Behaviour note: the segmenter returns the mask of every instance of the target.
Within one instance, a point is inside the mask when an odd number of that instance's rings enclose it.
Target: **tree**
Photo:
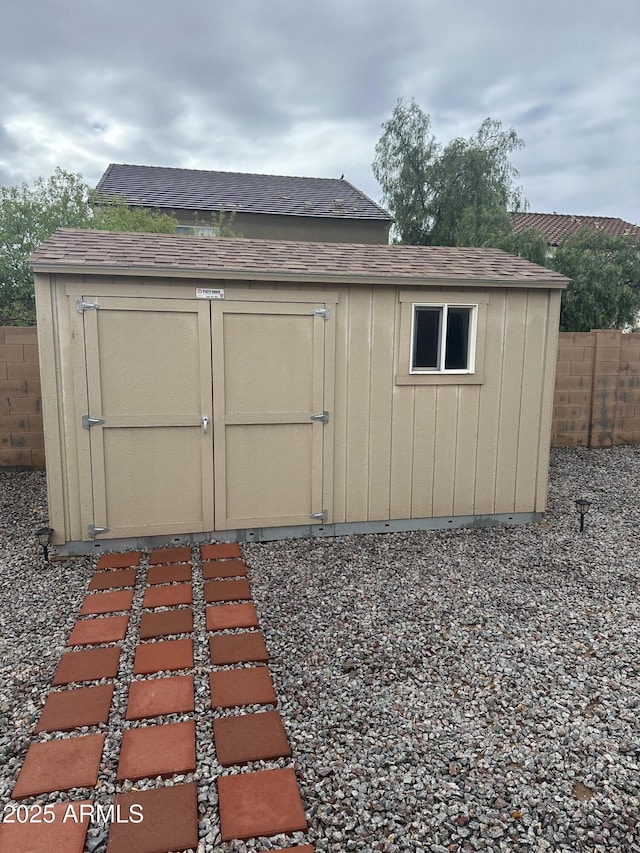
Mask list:
[[[24,182],[21,186],[0,187],[0,325],[31,325],[35,323],[35,303],[32,276],[28,261],[30,254],[59,227],[97,228],[109,230],[152,231],[170,232],[176,230],[177,222],[174,218],[158,212],[128,207],[121,197],[95,208],[96,193],[84,183],[81,175],[70,173],[58,168],[49,179],[38,178],[31,186]]]
[[[559,246],[551,262],[554,269],[572,279],[562,298],[560,325],[561,331],[588,331],[592,329],[622,329],[636,324],[640,309],[640,245],[630,237],[614,236],[592,229],[582,229]]]
[[[99,199],[95,191],[90,190],[88,196],[92,209],[89,228],[102,230],[155,233],[175,233],[178,223],[176,218],[160,211],[139,207],[131,207],[127,205],[124,196],[117,196],[111,197],[107,200]]]
[[[32,251],[60,225],[67,225],[71,227],[87,227],[90,217],[86,189],[79,176],[69,174],[59,169],[47,180],[37,179],[31,187],[27,185],[0,188],[0,324],[28,325],[34,323],[34,303],[32,275],[28,265],[28,258]]]
[[[498,236],[491,242],[495,248],[499,248],[512,254],[517,255],[544,267],[549,267],[549,253],[547,241],[542,232],[535,228],[528,228],[517,232],[512,229]]]
[[[443,148],[435,139],[431,131],[430,117],[413,100],[409,103],[399,99],[391,119],[383,124],[383,133],[376,146],[373,171],[382,188],[384,202],[395,217],[395,230],[400,242],[421,245],[476,246],[493,246],[512,231],[509,212],[527,208],[521,188],[515,185],[518,173],[508,156],[524,144],[513,129],[503,130],[499,121],[487,117],[475,135],[468,139],[456,138]]]

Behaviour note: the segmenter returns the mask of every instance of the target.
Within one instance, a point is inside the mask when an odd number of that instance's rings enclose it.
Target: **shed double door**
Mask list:
[[[98,296],[83,299],[100,307],[83,311],[84,353],[89,424],[87,450],[79,468],[90,482],[84,513],[86,537],[113,538],[318,523],[327,518],[325,471],[330,444],[326,437],[325,320],[317,311],[325,306],[306,303],[186,300]]]

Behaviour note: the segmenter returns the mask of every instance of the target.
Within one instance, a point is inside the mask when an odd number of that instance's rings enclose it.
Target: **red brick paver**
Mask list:
[[[190,582],[192,578],[192,569],[190,564],[176,564],[152,566],[149,570],[147,576],[147,584],[149,585],[189,581]]]
[[[247,573],[247,566],[242,560],[228,560],[220,561],[203,562],[203,578],[206,580],[239,577],[246,577]]]
[[[225,717],[214,720],[213,724],[216,753],[219,763],[224,766],[247,763],[252,761],[267,760],[290,756],[291,752],[280,714],[276,711],[265,712]]]
[[[128,625],[129,616],[111,616],[109,617],[98,617],[94,619],[84,619],[77,621],[67,642],[67,646],[82,645],[93,645],[118,641],[124,639]]]
[[[314,848],[310,845],[302,845],[289,848],[280,848],[277,850],[271,851],[271,853],[295,853],[296,850],[299,853],[314,853]]]
[[[133,568],[131,569],[118,569],[107,571],[94,573],[88,587],[89,590],[101,590],[132,587],[135,585],[137,570]]]
[[[83,853],[91,812],[91,801],[85,800],[47,806],[46,823],[44,821],[45,815],[40,813],[40,822],[33,821],[8,823],[6,819],[9,814],[8,806],[4,809],[5,822],[0,827],[0,852],[5,853],[66,853]],[[35,816],[35,810],[29,816]],[[53,814],[53,820],[48,816]]]
[[[112,568],[121,568],[139,566],[141,557],[141,551],[135,551],[133,552],[106,554],[102,555],[98,558],[97,567],[98,570]]]
[[[237,543],[218,543],[216,544],[203,545],[201,548],[201,555],[203,560],[207,560],[226,559],[230,558],[241,557],[242,553]]]
[[[120,743],[116,780],[141,780],[192,772],[198,767],[194,721],[161,723],[170,714],[193,714],[195,708],[194,675],[163,675],[178,670],[194,670],[193,638],[139,643],[135,649],[134,676],[164,674],[130,682],[125,728]],[[246,662],[264,663],[269,659],[263,636],[257,629],[258,621],[240,548],[235,542],[202,546],[205,601],[215,604],[205,609],[212,665],[219,667]],[[171,781],[161,788],[116,795],[109,833],[107,853],[157,853],[194,848],[198,845],[197,785],[172,785]],[[222,841],[274,836],[308,829],[293,769],[280,769],[218,778],[219,807]],[[80,613],[67,645],[87,645],[118,642],[126,636],[142,552],[138,552],[100,556]],[[101,733],[35,742],[28,752],[11,795],[17,800],[75,788],[95,787],[106,736]],[[143,607],[150,611],[140,614],[140,640],[194,633],[191,548],[156,548],[150,556]],[[212,733],[219,763],[226,766],[290,757],[291,752],[282,719],[276,710],[262,710],[252,713],[238,713],[212,720]],[[50,691],[35,733],[68,731],[108,723],[115,685],[102,685]],[[10,849],[12,853],[83,853],[89,821],[96,820],[87,801],[83,822],[16,824],[18,835],[0,825],[0,853]],[[224,709],[277,704],[269,669],[262,665],[210,672],[211,707]],[[117,677],[121,648],[113,647],[63,653],[54,680],[54,686]],[[313,853],[312,845],[298,845],[285,850]],[[58,803],[55,810],[66,813],[74,804]],[[151,720],[155,725],[139,725],[140,720]],[[242,633],[220,633],[239,628]]]
[[[97,781],[99,765],[104,743],[105,735],[101,734],[83,736],[32,744],[29,749],[12,794],[14,800],[38,794],[56,791],[65,791],[75,787],[94,787]]]
[[[143,602],[143,607],[149,609],[166,606],[172,606],[188,604],[192,605],[192,589],[191,584],[176,584],[168,586],[154,586],[147,588]]]
[[[134,663],[134,674],[148,674],[161,671],[170,671],[193,668],[193,642],[191,638],[181,639],[144,643],[137,646]]]
[[[212,663],[219,666],[243,662],[267,662],[269,657],[266,648],[262,632],[246,632],[238,634],[214,636],[209,639],[210,655]]]
[[[179,723],[150,726],[126,730],[123,735],[120,757],[116,778],[120,781],[126,779],[135,780],[160,776],[167,777],[177,773],[185,773],[194,771],[196,767],[195,732],[195,724],[192,720]]]
[[[103,592],[91,594],[86,596],[80,612],[81,616],[107,613],[119,611],[127,611],[131,609],[134,593],[133,589],[111,592]]]
[[[117,647],[100,649],[93,649],[67,653],[63,654],[53,679],[53,686],[64,685],[73,682],[82,682],[116,677],[118,669],[121,650]]]
[[[181,547],[156,549],[152,550],[149,560],[150,565],[173,563],[188,562],[191,558],[191,549],[187,546]]]
[[[308,830],[294,770],[287,768],[221,777],[217,779],[222,840],[247,839]]]
[[[227,629],[240,628],[258,628],[258,621],[255,606],[251,601],[246,603],[211,606],[206,608],[206,622],[207,630],[212,631],[219,631]]]
[[[78,727],[95,725],[107,722],[108,718],[114,689],[113,685],[100,685],[91,687],[80,688],[50,693],[47,699],[35,731],[67,731]]]
[[[108,840],[107,853],[158,853],[158,851],[179,851],[197,848],[198,842],[197,784],[189,783],[151,790],[117,795],[114,802],[123,816],[142,814],[143,818],[140,822],[129,821],[118,823],[112,823]]]
[[[129,697],[126,715],[126,720],[135,720],[176,713],[189,713],[194,711],[194,678],[190,675],[174,676],[132,682],[129,691]]]
[[[271,851],[271,853],[294,853],[298,850],[298,853],[314,853],[314,848],[310,845],[303,845],[287,848],[280,848],[276,850]]]
[[[268,667],[251,667],[241,669],[213,672],[209,674],[212,708],[229,708],[250,705],[276,705],[277,701]]]
[[[140,639],[146,639],[174,634],[189,633],[193,631],[193,611],[189,608],[181,608],[157,613],[146,613],[142,615],[140,626]]]
[[[204,584],[204,596],[206,602],[218,602],[242,600],[251,600],[251,593],[247,579],[241,579],[239,580],[225,580],[213,581]]]

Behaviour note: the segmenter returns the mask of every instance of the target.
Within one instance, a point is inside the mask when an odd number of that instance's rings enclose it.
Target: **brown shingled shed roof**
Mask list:
[[[564,276],[497,249],[322,243],[276,240],[205,238],[184,235],[131,233],[70,229],[59,229],[30,257],[31,265],[35,272],[116,273],[134,272],[156,276],[248,279],[370,283],[396,281],[418,284],[435,280],[562,287],[569,281]]]

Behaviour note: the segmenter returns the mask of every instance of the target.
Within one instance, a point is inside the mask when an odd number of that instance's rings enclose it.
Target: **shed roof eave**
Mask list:
[[[311,284],[318,283],[337,285],[345,284],[382,285],[408,287],[451,286],[548,289],[561,290],[566,288],[569,280],[516,278],[512,279],[429,276],[395,276],[368,274],[344,274],[288,270],[281,271],[253,269],[206,269],[165,266],[161,267],[139,265],[115,266],[107,264],[81,265],[45,262],[35,262],[30,265],[34,273],[93,275],[136,276],[158,278],[190,278],[218,280],[298,282]]]

